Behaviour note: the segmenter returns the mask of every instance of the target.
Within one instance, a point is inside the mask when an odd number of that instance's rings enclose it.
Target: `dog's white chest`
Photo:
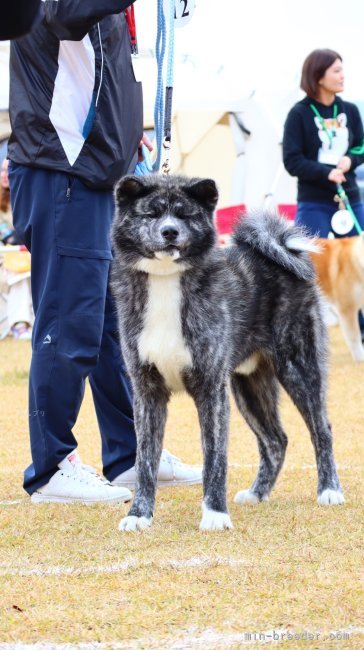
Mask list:
[[[144,325],[138,343],[138,351],[142,362],[153,363],[164,378],[169,389],[175,391],[184,390],[181,374],[183,369],[192,365],[192,358],[189,350],[186,346],[182,333],[181,316],[181,302],[180,273],[176,273],[169,275],[149,275],[148,284],[148,301],[144,321]]]

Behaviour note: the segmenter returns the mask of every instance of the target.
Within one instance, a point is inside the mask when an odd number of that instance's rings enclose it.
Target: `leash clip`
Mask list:
[[[170,171],[170,166],[169,161],[171,145],[171,141],[168,137],[164,137],[163,141],[164,157],[164,161],[162,165],[162,173],[168,175]]]
[[[339,210],[345,210],[346,208],[342,198],[337,194],[334,197],[334,201],[339,204],[338,206]]]

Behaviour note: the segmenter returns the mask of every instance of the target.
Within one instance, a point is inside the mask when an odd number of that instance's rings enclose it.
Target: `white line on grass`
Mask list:
[[[350,626],[342,629],[313,631],[309,630],[298,631],[279,628],[262,632],[246,632],[230,634],[209,629],[200,632],[194,629],[190,634],[185,630],[175,633],[173,637],[161,639],[144,638],[121,642],[97,642],[56,643],[48,642],[26,643],[19,642],[13,643],[0,643],[0,650],[127,650],[137,650],[143,648],[165,650],[188,650],[202,648],[206,650],[212,650],[216,648],[230,647],[245,645],[287,642],[288,640],[308,641],[312,640],[320,642],[325,640],[338,641],[349,641],[352,636],[364,635],[364,628]]]
[[[17,569],[0,566],[0,576],[4,577],[17,576],[21,577],[40,576],[51,576],[112,573],[120,573],[142,568],[155,566],[161,569],[168,569],[203,568],[213,566],[249,566],[252,564],[246,560],[238,558],[237,559],[231,558],[218,557],[214,558],[197,556],[183,560],[168,560],[157,563],[147,562],[140,562],[132,557],[124,562],[107,565],[99,565],[87,567],[71,566],[51,566],[44,568],[37,566],[30,569]]]
[[[22,503],[22,500],[2,500],[1,502],[0,500],[0,505],[17,505]]]
[[[0,468],[0,473],[9,474],[16,473],[20,473],[22,474],[25,468],[13,466],[4,466]]]
[[[288,464],[283,466],[282,473],[285,470],[291,471],[296,470],[316,470],[317,468],[315,464],[306,464],[302,465],[294,464]],[[255,469],[260,466],[257,464],[250,464],[228,463],[229,468],[250,469]],[[364,466],[338,465],[336,465],[337,470],[341,470],[348,471],[346,470],[356,471],[363,470]]]

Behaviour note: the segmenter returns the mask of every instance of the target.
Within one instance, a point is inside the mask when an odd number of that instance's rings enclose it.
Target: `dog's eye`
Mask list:
[[[197,223],[200,217],[200,213],[198,212],[194,213],[190,213],[179,216],[179,218],[184,220],[185,221],[189,220],[193,223],[195,220]]]
[[[156,218],[158,216],[154,213],[150,212],[148,213],[144,213],[144,217],[148,219]]]

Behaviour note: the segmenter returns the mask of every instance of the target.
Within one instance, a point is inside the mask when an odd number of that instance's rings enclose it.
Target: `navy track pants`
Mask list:
[[[295,221],[299,225],[304,226],[307,232],[313,236],[315,235],[322,238],[327,238],[331,230],[331,220],[334,213],[339,209],[338,204],[333,203],[307,202],[299,202],[297,206],[297,211]],[[360,225],[364,230],[364,205],[360,202],[356,202],[351,206]],[[358,234],[355,227],[344,237],[350,237]],[[335,234],[336,239],[342,236]]]
[[[110,230],[114,209],[113,192],[90,190],[79,180],[64,173],[28,167],[9,162],[9,174],[14,224],[18,236],[31,252],[31,274],[32,294],[35,317],[32,342],[32,357],[29,382],[29,421],[32,463],[24,472],[24,488],[30,494],[47,482],[57,470],[57,464],[78,445],[71,430],[76,421],[84,394],[86,376],[90,381],[102,442],[103,473],[110,481],[135,463],[136,441],[133,419],[131,390],[118,342],[116,313],[108,285],[109,271],[111,259]]]

